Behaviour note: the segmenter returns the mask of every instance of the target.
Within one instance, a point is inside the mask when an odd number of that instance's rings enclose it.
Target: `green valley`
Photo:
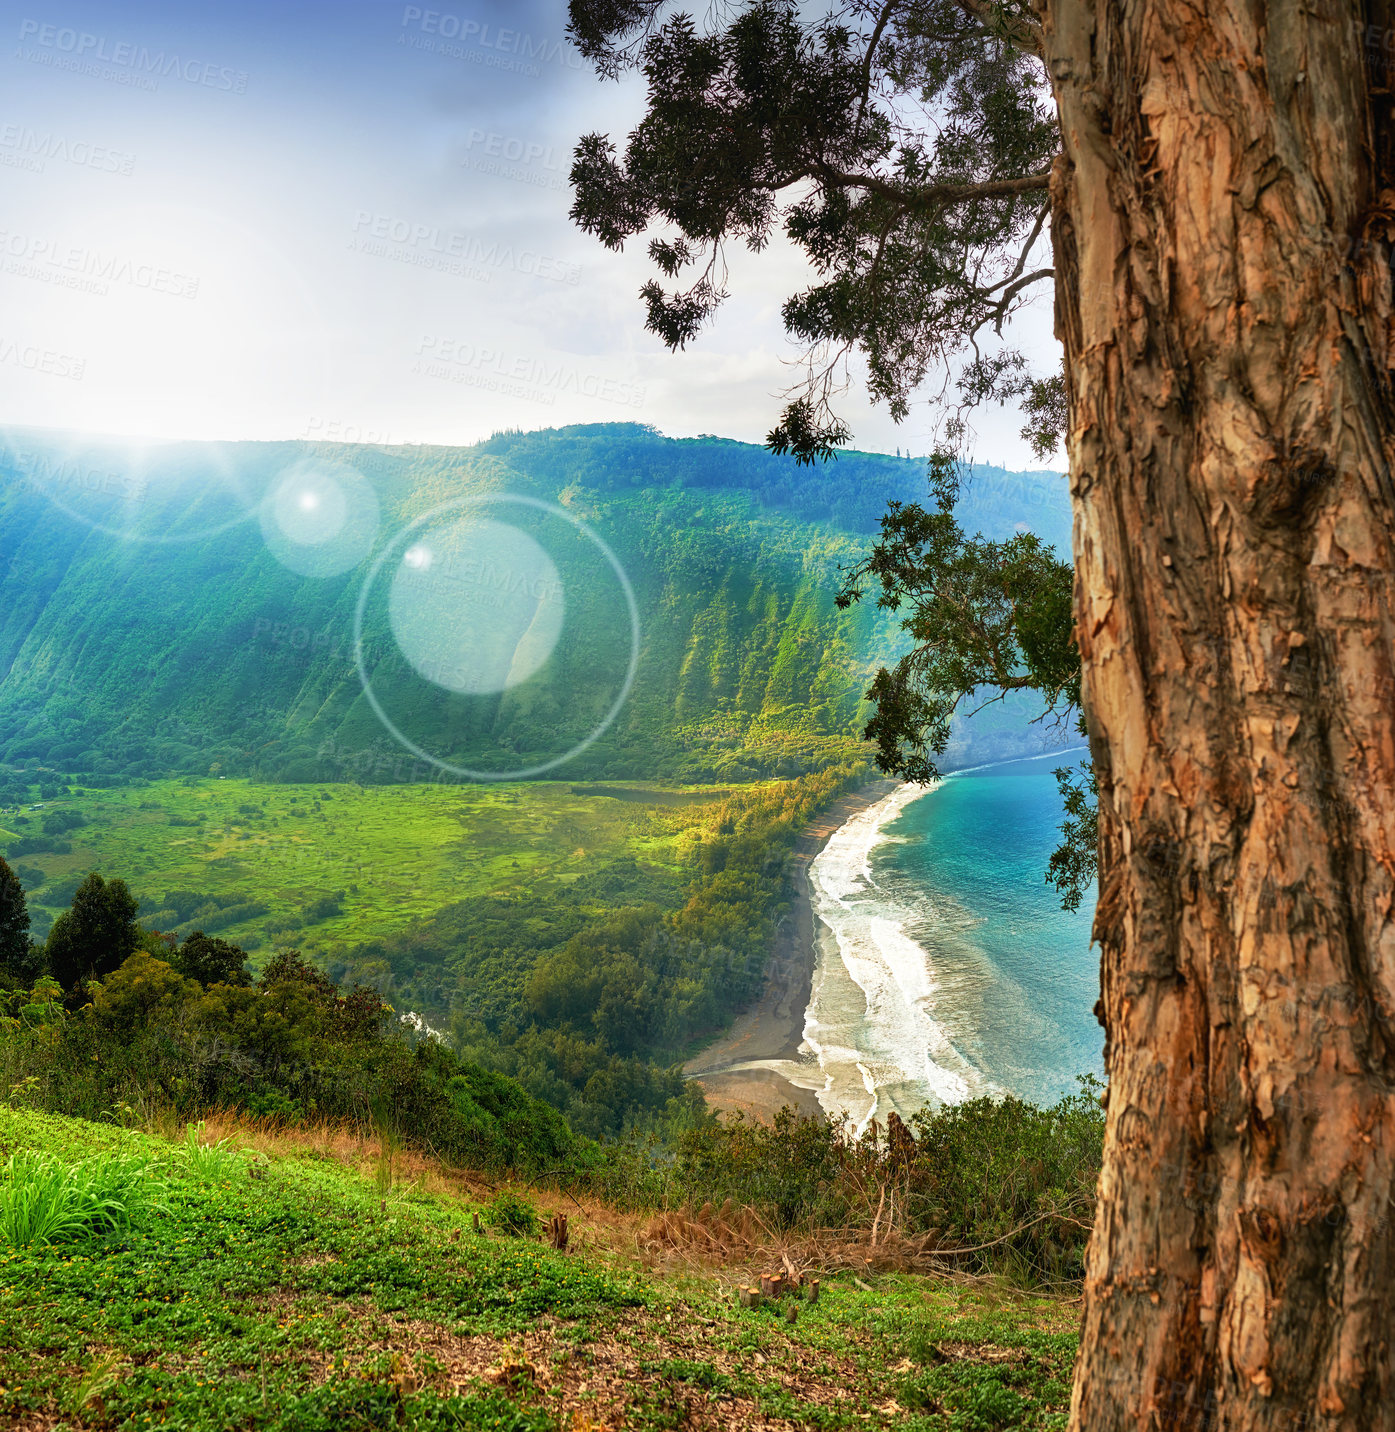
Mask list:
[[[0,849],[12,852],[36,913],[66,908],[80,875],[93,868],[124,877],[143,898],[142,921],[181,936],[194,927],[223,932],[252,952],[289,940],[307,948],[384,939],[457,900],[487,894],[548,900],[586,876],[600,875],[618,865],[641,873],[652,895],[677,904],[691,856],[683,840],[709,804],[729,794],[728,788],[554,783],[384,786],[325,783],[306,786],[188,777],[109,789],[83,789],[31,811],[0,812]],[[175,909],[163,898],[166,892],[185,892]],[[61,838],[40,833],[66,825]]]
[[[195,931],[247,951],[254,974],[286,947],[302,951],[347,991],[358,985],[445,1035],[461,1057],[513,1080],[592,1137],[688,1117],[693,1103],[676,1066],[759,994],[775,930],[790,910],[789,859],[802,826],[871,773],[862,730],[868,676],[899,650],[898,615],[869,603],[837,608],[841,574],[864,555],[888,503],[925,497],[922,462],[855,452],[811,471],[754,446],[713,438],[671,440],[640,424],[506,433],[467,449],[266,443],[136,445],[11,431],[0,462],[0,849],[28,893],[33,937],[42,940],[93,870],[130,888],[147,952],[170,960]],[[1058,475],[977,469],[965,475],[961,519],[995,537],[1029,526],[1064,549],[1069,515]],[[1026,703],[1007,701],[956,724],[948,766],[1048,749]],[[322,504],[336,512],[343,543],[297,544]],[[450,655],[461,648],[481,655],[469,670]]]
[[[335,980],[447,1035],[461,1057],[514,1079],[588,1135],[615,1133],[634,1123],[686,1119],[701,1099],[675,1067],[694,1041],[716,1034],[760,990],[774,929],[788,906],[787,861],[800,830],[821,809],[868,778],[865,762],[729,789],[608,784],[310,786],[189,777],[106,789],[72,786],[2,815],[6,856],[28,893],[32,934],[43,937],[93,880],[122,881],[140,903],[135,925],[124,916],[92,945],[93,981],[115,972],[123,957],[105,954],[114,938],[169,963],[192,938],[222,937],[264,969],[295,946]],[[159,1060],[146,1059],[121,1097],[169,1098],[198,1040],[177,1019]]]

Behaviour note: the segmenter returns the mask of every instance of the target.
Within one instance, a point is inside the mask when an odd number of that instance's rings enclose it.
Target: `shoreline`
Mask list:
[[[826,1117],[814,1091],[796,1086],[778,1071],[761,1066],[760,1061],[788,1061],[796,1058],[803,1038],[817,955],[815,919],[808,867],[835,832],[851,818],[886,797],[903,783],[888,778],[872,782],[839,798],[798,836],[791,862],[792,908],[779,925],[768,961],[764,988],[759,998],[741,1014],[729,1030],[684,1064],[684,1073],[700,1085],[710,1107],[719,1112],[742,1112],[747,1118],[768,1124],[786,1104],[805,1117]]]

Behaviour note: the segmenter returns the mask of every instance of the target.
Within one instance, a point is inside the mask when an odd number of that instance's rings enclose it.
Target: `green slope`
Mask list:
[[[867,714],[860,697],[868,672],[897,649],[894,622],[868,605],[840,614],[834,604],[840,568],[858,559],[888,499],[924,496],[921,463],[856,453],[811,472],[750,446],[716,439],[674,441],[632,424],[497,436],[473,449],[321,447],[298,443],[170,444],[150,450],[15,432],[0,447],[0,763],[99,774],[227,773],[276,780],[420,780],[433,775],[373,711],[355,666],[355,612],[364,590],[363,663],[369,686],[401,737],[448,763],[489,774],[531,769],[587,740],[623,694],[632,633],[622,586],[590,537],[535,504],[554,504],[609,545],[632,585],[641,636],[634,686],[605,732],[557,773],[570,777],[727,781],[796,774],[847,755]],[[549,656],[529,677],[500,692],[453,692],[412,666],[390,602],[409,543],[435,542],[458,512],[407,536],[409,525],[441,505],[484,494],[509,497],[486,514],[532,536],[554,562],[565,609]],[[351,468],[380,511],[376,537],[336,576],[299,576],[268,543],[258,516],[272,510],[282,473],[315,457]],[[1064,545],[1069,522],[1064,487],[1057,475],[977,470],[964,504],[967,521],[996,536],[1024,525]],[[960,764],[1041,749],[1019,711],[1000,708],[960,735],[952,755]],[[454,611],[511,601],[470,581],[416,616],[428,648]]]
[[[230,1148],[199,1165],[187,1149],[137,1131],[0,1108],[0,1160],[41,1158],[58,1179],[126,1163],[143,1176],[121,1182],[130,1217],[111,1229],[80,1224],[54,1242],[0,1243],[0,1422],[15,1427],[244,1429],[445,1428],[554,1432],[626,1428],[898,1429],[902,1432],[973,1432],[1064,1427],[1078,1314],[1070,1302],[923,1276],[824,1272],[819,1300],[740,1307],[732,1284],[755,1279],[757,1269],[684,1259],[682,1278],[645,1270],[613,1248],[633,1239],[639,1221],[549,1198],[571,1218],[571,1253],[490,1226],[491,1206],[461,1178],[395,1182],[390,1166],[344,1165],[334,1148],[273,1149],[273,1156]],[[484,1233],[475,1233],[471,1214],[484,1212]]]

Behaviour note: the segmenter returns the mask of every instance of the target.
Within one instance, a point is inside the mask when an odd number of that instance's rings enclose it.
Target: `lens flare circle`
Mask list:
[[[573,760],[607,731],[627,701],[637,675],[641,644],[641,631],[637,601],[628,575],[610,546],[584,522],[555,503],[517,494],[480,494],[451,500],[422,515],[396,536],[378,556],[364,581],[356,608],[353,634],[355,663],[364,695],[379,721],[398,744],[434,768],[467,780],[482,781],[530,780]],[[406,545],[393,579],[410,581],[440,568],[445,556],[439,539],[420,535],[443,516],[497,505],[511,505],[533,509],[564,520],[599,550],[614,573],[624,595],[631,628],[630,652],[625,677],[615,700],[592,732],[564,753],[540,763],[510,771],[483,771],[450,762],[430,753],[406,736],[387,714],[372,687],[364,662],[363,632],[366,609],[374,585],[395,553]],[[466,529],[464,537],[478,547],[480,538],[512,533],[502,539],[511,544],[520,537],[534,546],[555,575],[555,567],[533,538],[508,524],[475,517],[456,524],[449,530]],[[558,607],[562,586],[557,578]],[[521,545],[513,549],[527,555]],[[411,652],[403,651],[410,663]]]
[[[550,657],[561,634],[565,612],[561,577],[548,555],[533,538],[516,527],[489,519],[466,519],[437,530],[407,550],[391,581],[388,618],[399,648],[419,676],[456,694],[492,694],[515,687],[536,673]]]
[[[304,458],[292,464],[280,474],[260,507],[260,526],[268,547],[279,562],[299,575],[316,578],[334,577],[355,568],[369,555],[379,528],[379,506],[377,496],[363,475],[347,464],[323,458]]]

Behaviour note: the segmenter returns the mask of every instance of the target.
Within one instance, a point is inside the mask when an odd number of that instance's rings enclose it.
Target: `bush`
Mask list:
[[[58,811],[45,814],[41,821],[41,827],[45,836],[58,836],[87,825],[86,816],[76,811]]]
[[[199,923],[205,933],[217,932],[256,918],[268,913],[269,907],[265,903],[253,901],[227,906],[202,917]]]
[[[254,1090],[246,1097],[246,1108],[253,1116],[272,1120],[278,1123],[294,1124],[303,1117],[303,1110],[299,1104],[274,1086]]]
[[[495,1149],[498,1157],[509,1166],[524,1166],[536,1171],[552,1168],[567,1162],[574,1151],[576,1141],[563,1115],[531,1095],[514,1080],[482,1068],[466,1065],[445,1083],[459,1127]],[[418,1056],[430,1061],[439,1047],[426,1042],[418,1046]]]
[[[979,1265],[1016,1275],[1021,1281],[1080,1278],[1093,1210],[1102,1150],[1104,1116],[1097,1097],[1101,1087],[1091,1076],[1081,1076],[1081,1091],[1046,1110],[1014,1098],[979,1100],[916,1116],[912,1121],[916,1142],[908,1215],[919,1228],[938,1228],[943,1238],[968,1247],[997,1241]]]
[[[205,987],[150,951],[138,950],[119,969],[89,987],[90,1003],[72,1013],[28,990],[0,994],[0,1071],[11,1085],[24,1085],[38,1106],[97,1120],[120,1104],[168,1109],[184,1120],[195,1120],[208,1110],[232,1106],[275,1117],[390,1125],[406,1143],[461,1166],[496,1171],[519,1169],[531,1175],[567,1168],[584,1148],[560,1114],[508,1078],[470,1063],[432,1039],[412,1044],[374,990],[360,987],[346,994],[293,950],[278,951],[255,987],[221,983]]]
[[[30,836],[10,843],[6,854],[12,859],[25,855],[46,854],[71,854],[72,846],[70,841],[44,836]]]
[[[538,1216],[532,1204],[510,1190],[503,1190],[497,1194],[485,1210],[485,1222],[509,1236],[520,1237],[534,1236],[538,1227]]]
[[[303,916],[304,922],[311,924],[336,917],[343,913],[343,901],[346,892],[340,891],[333,895],[319,898],[304,907]]]
[[[859,1138],[846,1128],[782,1111],[771,1128],[738,1120],[693,1128],[681,1141],[669,1191],[671,1200],[695,1205],[724,1198],[755,1208],[779,1231],[866,1230],[880,1217],[883,1229],[926,1241],[963,1272],[998,1272],[1025,1284],[1079,1280],[1094,1207],[1094,1191],[1101,1160],[1104,1120],[1095,1079],[1083,1075],[1081,1091],[1046,1110],[1014,1098],[977,1100],[916,1114],[909,1128],[893,1116],[887,1132],[873,1128]]]
[[[168,891],[161,900],[151,902],[158,905],[162,912],[172,912],[179,923],[192,918],[198,910],[208,907],[220,908],[223,902],[214,897],[194,891],[177,889]]]

